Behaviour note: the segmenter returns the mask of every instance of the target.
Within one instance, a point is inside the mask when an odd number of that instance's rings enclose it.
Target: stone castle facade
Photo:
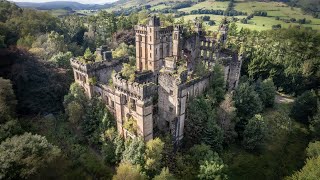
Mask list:
[[[121,74],[122,64],[129,60],[126,58],[113,59],[111,53],[104,47],[97,48],[97,53],[102,56],[103,61],[90,63],[83,63],[76,59],[71,59],[75,81],[82,86],[89,97],[96,95],[101,96],[109,110],[113,113],[116,119],[118,132],[126,138],[142,137],[146,141],[153,139],[157,131],[160,131],[171,134],[176,142],[180,141],[183,138],[184,126],[188,118],[186,117],[187,103],[191,97],[195,97],[203,93],[209,85],[210,79],[215,77],[212,76],[212,67],[218,63],[223,65],[225,74],[226,90],[232,90],[237,86],[240,74],[241,62],[241,56],[232,52],[221,48],[227,37],[228,26],[225,23],[220,26],[218,35],[214,37],[205,37],[201,24],[195,21],[193,32],[187,32],[182,26],[178,25],[166,27],[162,27],[158,17],[151,16],[147,25],[139,25],[135,26],[136,37],[136,65],[135,80],[132,82],[125,79]],[[196,75],[197,67],[204,67],[207,69],[200,76]],[[200,62],[202,66],[198,66]]]

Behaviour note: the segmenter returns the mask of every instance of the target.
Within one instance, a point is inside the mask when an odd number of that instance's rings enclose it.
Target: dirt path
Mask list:
[[[294,102],[294,98],[283,94],[277,93],[275,98],[275,102],[279,104],[283,104],[284,103],[286,104]]]

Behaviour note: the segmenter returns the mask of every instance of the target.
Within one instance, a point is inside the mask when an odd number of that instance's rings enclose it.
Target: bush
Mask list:
[[[307,156],[311,158],[320,156],[320,141],[316,141],[314,142],[310,142],[306,150],[307,154]]]
[[[260,115],[255,115],[254,117],[249,120],[247,126],[246,124],[245,129],[243,135],[243,139],[242,143],[245,148],[245,149],[252,150],[259,148],[264,143],[267,133],[266,134],[267,129],[266,124],[264,121],[263,117]]]
[[[247,120],[251,118],[256,114],[262,111],[263,108],[262,103],[260,99],[258,94],[255,92],[253,87],[248,84],[250,83],[243,83],[239,85],[235,92],[234,98],[235,104],[236,109],[237,107],[237,115],[240,119],[244,119]]]
[[[262,82],[258,81],[256,84],[255,89],[263,103],[264,107],[272,107],[274,105],[276,92],[276,88],[272,80],[271,79],[267,79]]]
[[[309,120],[309,118],[311,118],[316,114],[317,110],[317,97],[313,91],[306,91],[295,100],[290,113],[290,116],[295,119],[303,123],[307,124]]]
[[[57,158],[61,155],[61,150],[57,147],[49,143],[46,138],[39,135],[33,135],[30,133],[26,133],[20,136],[15,136],[6,140],[0,144],[0,179],[25,179],[30,177],[38,172],[42,168],[53,162]]]

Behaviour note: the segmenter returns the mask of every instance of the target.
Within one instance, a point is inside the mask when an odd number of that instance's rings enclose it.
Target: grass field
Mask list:
[[[256,30],[264,30],[271,29],[272,25],[279,24],[286,28],[290,26],[295,26],[300,24],[296,23],[287,23],[280,20],[276,20],[275,17],[279,17],[283,19],[291,19],[289,18],[301,19],[306,18],[307,20],[311,20],[311,23],[302,25],[302,26],[307,27],[311,27],[315,30],[320,30],[320,19],[313,18],[312,16],[304,14],[300,8],[294,8],[280,2],[266,2],[236,1],[235,6],[235,10],[245,12],[249,14],[258,11],[265,11],[268,13],[268,17],[264,17],[256,16],[250,20],[248,24],[236,23],[240,27],[244,27]]]
[[[163,9],[171,7],[164,4],[160,4],[160,5],[153,6],[149,9],[152,10],[160,10]]]
[[[281,20],[276,20],[277,16],[283,19],[291,19],[289,18],[301,19],[306,18],[307,20],[311,20],[311,24],[303,24],[302,27],[311,27],[312,29],[320,31],[320,19],[313,18],[312,16],[304,14],[301,9],[297,8],[292,8],[283,3],[279,2],[264,2],[248,1],[244,1],[238,0],[235,4],[235,10],[239,11],[246,12],[250,14],[256,11],[265,11],[268,13],[268,17],[255,16],[245,24],[238,22],[236,23],[239,28],[248,28],[252,30],[262,31],[263,30],[271,30],[273,25],[280,24],[283,28],[287,28],[291,26],[297,26],[301,24],[297,23],[287,23]],[[193,10],[200,9],[218,9],[225,10],[229,2],[216,2],[212,0],[199,3],[191,7],[179,9],[179,11],[189,12]],[[218,25],[223,17],[224,16],[216,15],[199,14],[195,15],[190,15],[184,16],[184,20],[192,20],[197,17],[204,16],[210,16],[210,19],[215,21]],[[215,26],[209,26],[208,29],[212,31],[217,31],[217,25]],[[237,16],[237,18],[241,19],[247,16]]]
[[[221,2],[210,0],[202,2],[196,4],[192,6],[187,8],[183,8],[178,10],[179,11],[189,12],[193,10],[203,9],[207,9],[212,10],[210,9],[217,10],[225,10],[227,7],[229,2],[225,1],[226,2]]]

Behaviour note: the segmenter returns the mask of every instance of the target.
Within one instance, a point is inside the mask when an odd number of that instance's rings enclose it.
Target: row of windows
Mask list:
[[[111,100],[110,104],[109,101],[109,97],[107,96],[105,96],[105,99],[106,105],[111,106],[113,109],[114,107],[114,101]]]
[[[129,102],[129,108],[134,111],[136,111],[136,103],[135,99],[131,98],[130,99],[128,103],[128,99],[126,95],[122,94],[121,97],[121,101],[123,105],[128,105]]]
[[[76,72],[76,79],[84,82],[85,83],[86,83],[86,79],[85,75],[79,74],[81,73]]]

